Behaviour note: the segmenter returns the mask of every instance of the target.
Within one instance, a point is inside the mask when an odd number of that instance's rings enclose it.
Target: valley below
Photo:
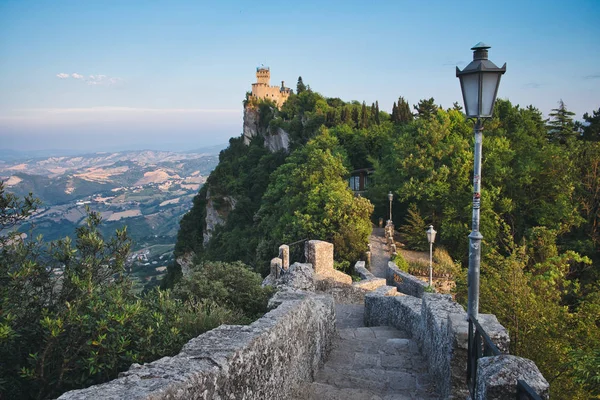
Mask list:
[[[4,182],[5,190],[21,197],[31,193],[43,202],[31,218],[18,229],[24,235],[31,237],[43,236],[47,242],[68,236],[74,239],[76,227],[84,223],[88,209],[100,213],[102,220],[101,231],[106,239],[125,226],[133,242],[127,268],[136,285],[140,288],[157,284],[166,271],[168,264],[173,261],[173,250],[181,218],[191,207],[193,198],[218,162],[218,147],[184,153],[153,151],[134,151],[12,160],[0,160],[0,179]]]

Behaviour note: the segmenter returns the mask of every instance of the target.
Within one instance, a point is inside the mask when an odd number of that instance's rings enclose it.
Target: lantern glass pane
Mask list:
[[[492,114],[495,100],[496,90],[500,76],[499,73],[492,72],[483,74],[482,87],[482,101],[481,116],[486,117],[490,117]]]
[[[474,73],[472,74],[465,74],[460,77],[462,81],[463,90],[463,94],[466,111],[467,116],[472,117],[478,116],[479,112],[479,73]]]

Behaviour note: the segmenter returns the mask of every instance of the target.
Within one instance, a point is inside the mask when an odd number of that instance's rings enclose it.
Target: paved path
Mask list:
[[[363,322],[364,306],[337,304],[336,312],[338,336],[334,339],[334,347],[325,365],[317,374],[313,383],[306,384],[301,389],[297,399],[318,400],[378,400],[439,399],[435,388],[428,375],[425,361],[418,351],[416,343],[406,337],[405,333],[391,327],[364,327]]]
[[[371,243],[371,273],[377,277],[382,278],[386,278],[387,265],[390,259],[385,238],[384,228],[374,228],[369,240],[370,245]]]

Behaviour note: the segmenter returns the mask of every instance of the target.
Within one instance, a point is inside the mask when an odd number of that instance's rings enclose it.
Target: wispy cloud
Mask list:
[[[538,89],[543,86],[543,85],[537,82],[530,82],[525,84],[521,87],[528,89]]]
[[[442,66],[459,66],[464,65],[467,63],[464,61],[457,61],[453,62],[447,62],[442,64]]]
[[[101,74],[95,75],[89,75],[87,76],[82,74],[76,73],[69,74],[65,73],[59,73],[55,76],[64,80],[70,78],[81,81],[91,86],[101,85],[108,86],[123,82],[123,79],[115,77],[110,77],[106,75]]]
[[[599,79],[600,79],[600,74],[594,74],[590,75],[584,76],[584,79],[588,80]]]

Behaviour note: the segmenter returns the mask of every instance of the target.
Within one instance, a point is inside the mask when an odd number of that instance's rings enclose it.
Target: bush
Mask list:
[[[141,297],[134,295],[131,282],[123,273],[130,242],[124,229],[108,240],[104,240],[99,230],[100,216],[90,211],[85,224],[78,228],[75,244],[68,238],[49,244],[44,243],[41,238],[35,241],[25,241],[14,235],[10,242],[1,238],[0,263],[0,398],[21,399],[41,399],[58,397],[64,391],[85,387],[112,379],[134,362],[143,363],[178,352],[182,345],[191,338],[223,323],[236,323],[243,319],[241,313],[229,310],[208,300],[202,301],[195,299],[182,300],[173,297],[169,291],[153,290]],[[0,223],[10,221],[0,208]],[[0,207],[4,199],[0,190]]]
[[[460,267],[456,265],[452,258],[446,250],[442,247],[436,247],[433,253],[433,270],[436,275],[448,275],[451,277],[456,277],[460,272]]]
[[[401,253],[397,253],[396,256],[392,255],[391,260],[395,262],[396,266],[401,270],[405,272],[409,272],[409,264],[404,257],[403,257]]]
[[[229,263],[213,261],[208,261],[194,267],[194,271],[190,276],[183,279],[176,285],[174,290],[177,296],[186,301],[200,301],[209,300],[233,310],[238,310],[242,312],[247,322],[255,319],[267,311],[267,303],[273,292],[273,288],[261,286],[262,280],[260,274],[251,271],[249,267],[240,262]]]

